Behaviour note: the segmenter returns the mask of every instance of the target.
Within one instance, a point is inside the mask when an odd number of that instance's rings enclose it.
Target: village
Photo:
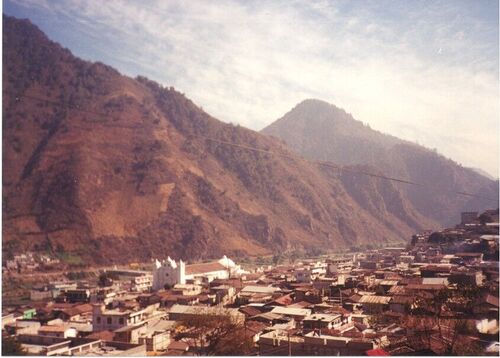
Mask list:
[[[2,304],[3,354],[54,355],[124,356],[153,355],[369,355],[373,356],[477,354],[499,356],[498,298],[499,294],[499,220],[498,209],[482,213],[472,212],[462,213],[461,224],[436,232],[425,232],[414,235],[408,245],[329,255],[313,259],[303,258],[287,263],[248,267],[223,255],[219,260],[191,264],[175,258],[153,258],[150,269],[116,268],[101,270],[95,280],[77,278],[40,285],[31,289],[29,304]],[[26,252],[4,263],[3,272],[36,271],[40,265],[57,265],[59,260]]]

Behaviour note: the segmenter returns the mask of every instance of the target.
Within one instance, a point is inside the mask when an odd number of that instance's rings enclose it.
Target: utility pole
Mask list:
[[[290,334],[289,330],[287,330],[288,344],[288,356],[291,356],[291,349]]]

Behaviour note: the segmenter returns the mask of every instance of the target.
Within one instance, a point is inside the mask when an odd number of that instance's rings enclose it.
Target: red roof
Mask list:
[[[291,294],[290,294],[279,297],[270,303],[275,303],[279,305],[287,306],[293,303],[293,299],[291,298]]]
[[[223,265],[216,261],[216,262],[203,263],[186,265],[185,271],[186,275],[190,275],[207,273],[217,271],[222,271],[227,270]]]
[[[241,307],[240,306],[239,311],[250,317],[255,316],[262,313],[261,311],[254,307],[250,306],[244,306],[246,307]]]
[[[99,339],[105,341],[113,341],[115,334],[115,333],[110,331],[104,330],[105,331],[95,332],[87,336],[86,338],[97,339]]]
[[[369,356],[389,356],[390,354],[384,350],[382,349],[374,349],[366,351],[366,355]]]
[[[185,342],[181,341],[174,341],[169,344],[168,349],[169,350],[183,351],[187,351],[189,349],[189,345]]]
[[[485,302],[489,304],[494,306],[499,307],[499,298],[492,295],[488,294],[485,299]]]

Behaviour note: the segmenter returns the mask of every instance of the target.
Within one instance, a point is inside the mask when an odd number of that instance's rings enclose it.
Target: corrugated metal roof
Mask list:
[[[223,265],[216,261],[216,262],[203,263],[186,265],[185,270],[186,275],[191,275],[200,274],[219,271],[227,271],[227,270]]]
[[[326,322],[330,322],[335,320],[341,317],[341,315],[339,314],[314,314],[312,315],[307,317],[303,320],[312,320],[316,321],[317,320]]]
[[[385,296],[365,295],[360,298],[359,303],[376,304],[388,304],[390,301],[392,297]]]
[[[447,278],[437,277],[436,278],[432,277],[433,278],[422,278],[422,284],[426,284],[441,285],[448,285],[449,283]]]
[[[253,285],[249,285],[244,287],[241,292],[258,293],[273,293],[279,291],[280,291],[280,289],[276,287],[260,286]]]
[[[381,280],[379,283],[379,285],[393,286],[397,285],[399,281],[397,280]]]
[[[274,308],[271,312],[273,313],[286,315],[299,316],[307,316],[311,314],[311,310],[309,309],[300,308],[280,307],[279,306]]]

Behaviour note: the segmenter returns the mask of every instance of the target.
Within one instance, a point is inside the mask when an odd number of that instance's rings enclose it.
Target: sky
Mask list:
[[[480,168],[498,178],[499,150],[499,10],[498,0],[419,0],[340,0],[322,1],[302,0],[182,1],[156,0],[142,1],[106,0],[3,0],[4,14],[29,19],[50,37],[83,59],[105,62],[129,76],[143,75],[166,86],[173,86],[218,119],[259,130],[281,117],[301,101],[308,98],[322,99],[344,109],[373,128],[433,148],[465,166]]]

